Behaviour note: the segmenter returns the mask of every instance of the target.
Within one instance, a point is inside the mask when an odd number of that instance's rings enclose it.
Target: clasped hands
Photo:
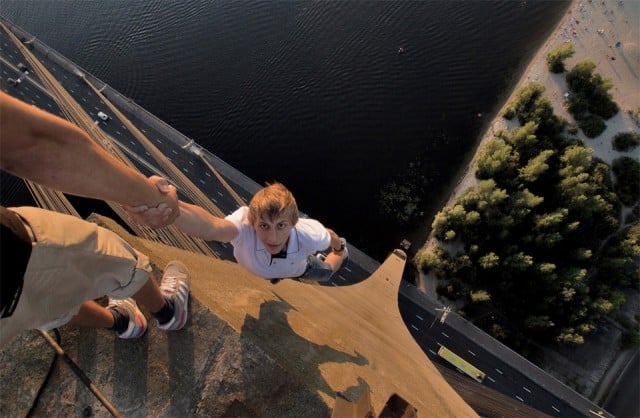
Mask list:
[[[147,178],[157,189],[161,194],[161,200],[154,206],[144,204],[136,206],[122,205],[125,211],[130,219],[139,224],[154,228],[159,228],[167,226],[173,223],[180,213],[178,205],[177,189],[168,182],[165,178],[153,175]]]

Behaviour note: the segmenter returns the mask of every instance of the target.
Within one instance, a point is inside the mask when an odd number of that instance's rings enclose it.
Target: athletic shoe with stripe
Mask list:
[[[170,261],[166,267],[160,285],[160,289],[164,296],[172,301],[174,305],[174,315],[172,319],[163,324],[158,324],[158,327],[163,330],[180,330],[186,324],[188,315],[188,304],[190,284],[190,276],[187,267],[182,263],[178,261]]]
[[[127,329],[121,333],[117,333],[118,337],[124,339],[140,338],[147,331],[147,323],[146,319],[138,307],[136,303],[132,298],[122,299],[113,299],[109,298],[107,309],[116,311],[121,315],[128,317],[129,320]]]

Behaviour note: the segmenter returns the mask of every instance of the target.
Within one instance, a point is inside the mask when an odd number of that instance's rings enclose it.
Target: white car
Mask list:
[[[97,115],[101,120],[106,121],[109,119],[109,116],[101,111],[100,110],[97,114]]]

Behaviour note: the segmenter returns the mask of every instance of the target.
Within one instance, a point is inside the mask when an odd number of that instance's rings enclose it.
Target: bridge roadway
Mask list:
[[[439,345],[445,345],[487,374],[484,385],[551,416],[612,416],[600,408],[463,319],[452,313],[443,324],[438,319],[443,306],[429,298],[409,283],[403,282],[398,301],[403,318],[410,332],[431,361],[443,367],[451,367],[436,355]],[[211,172],[203,158],[221,172],[226,180],[246,202],[260,186],[223,162],[106,85],[18,28],[13,31],[23,40],[33,40],[30,50],[47,68],[95,121],[95,128],[104,130],[145,175],[157,174],[165,176],[149,153],[119,119],[110,114],[105,103],[87,84],[81,74],[99,89],[103,88],[103,94],[118,105],[119,110],[152,141],[157,148],[210,198],[213,203],[227,214],[238,208],[238,204]],[[16,79],[19,75],[18,63],[27,62],[4,30],[0,30],[0,87],[4,92],[65,118],[55,101],[43,87],[37,74],[32,72],[17,86],[10,84],[8,78]],[[350,265],[340,271],[328,286],[343,286],[357,283],[369,277],[380,265],[350,244]],[[218,258],[233,261],[232,249],[229,244],[210,242],[210,246]],[[98,112],[105,113],[111,117],[105,121],[98,118]],[[469,385],[476,384],[469,378]]]

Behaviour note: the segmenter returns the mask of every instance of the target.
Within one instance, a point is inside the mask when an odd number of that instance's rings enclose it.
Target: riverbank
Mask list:
[[[466,168],[461,174],[447,202],[448,206],[470,187],[478,183],[475,178],[476,159],[483,145],[499,130],[515,128],[517,121],[508,121],[500,116],[505,105],[512,101],[519,90],[531,81],[545,85],[545,95],[551,102],[556,114],[572,121],[573,119],[564,106],[564,94],[567,90],[564,74],[552,74],[547,68],[546,57],[549,52],[568,42],[573,42],[575,54],[565,61],[566,68],[570,69],[579,62],[589,60],[596,64],[595,72],[612,81],[613,88],[609,91],[621,109],[617,115],[606,121],[607,128],[598,138],[588,139],[579,131],[578,136],[586,146],[593,149],[593,155],[610,164],[616,158],[625,155],[637,158],[637,150],[626,153],[614,151],[611,140],[619,132],[633,131],[640,132],[640,129],[627,112],[640,109],[640,0],[627,1],[607,0],[574,0],[557,26],[526,68],[511,93],[505,96],[505,101],[479,141],[475,154]],[[620,330],[615,327],[604,327],[583,346],[545,355],[545,363],[541,367],[586,397],[602,402],[599,398],[606,389],[602,387],[618,372],[616,360],[621,351],[611,341],[618,341]],[[420,276],[420,287],[431,296],[436,297],[436,283],[433,277]],[[627,294],[628,302],[626,308],[638,306],[638,293]],[[431,235],[422,248],[426,250],[434,243]],[[584,364],[578,364],[570,359],[590,359]],[[625,309],[625,316],[634,309]]]
[[[638,128],[626,112],[640,108],[640,0],[626,1],[594,1],[574,0],[558,25],[527,67],[512,92],[508,96],[481,139],[473,158],[461,176],[446,205],[451,203],[461,194],[476,183],[474,174],[477,155],[486,141],[492,138],[494,133],[502,129],[510,129],[517,125],[517,121],[508,121],[501,117],[502,110],[507,103],[511,102],[522,87],[531,82],[540,83],[546,87],[545,95],[551,101],[556,114],[572,120],[563,103],[563,94],[567,91],[565,79],[565,74],[554,74],[548,71],[546,60],[547,54],[567,42],[572,42],[576,53],[564,63],[569,70],[577,63],[587,60],[593,61],[596,65],[596,72],[612,80],[613,86],[610,92],[621,110],[616,116],[607,121],[607,130],[596,139],[588,139],[580,132],[578,136],[584,141],[586,146],[593,148],[594,155],[609,163],[616,157],[626,154],[614,151],[609,138],[619,132]]]

